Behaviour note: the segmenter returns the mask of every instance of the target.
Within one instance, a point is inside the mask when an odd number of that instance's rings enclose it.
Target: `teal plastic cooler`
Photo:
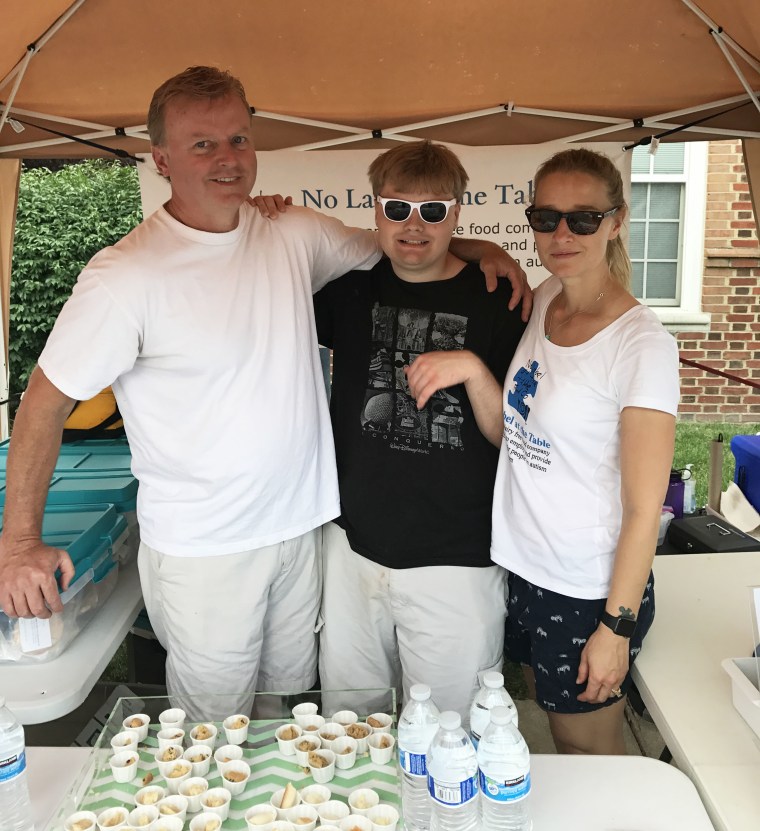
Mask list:
[[[75,574],[67,590],[60,595],[65,609],[46,620],[26,620],[12,619],[0,612],[0,662],[37,662],[51,659],[59,655],[86,625],[112,592],[118,576],[117,561],[119,548],[124,545],[127,537],[127,519],[117,512],[113,505],[91,505],[87,506],[48,506],[44,513],[42,535],[43,541],[50,545],[67,551],[75,566]]]

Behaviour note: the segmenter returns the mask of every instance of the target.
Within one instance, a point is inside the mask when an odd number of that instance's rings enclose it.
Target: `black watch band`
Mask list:
[[[635,619],[619,616],[613,616],[605,610],[601,616],[601,622],[613,631],[615,634],[628,639],[634,634],[637,623]]]

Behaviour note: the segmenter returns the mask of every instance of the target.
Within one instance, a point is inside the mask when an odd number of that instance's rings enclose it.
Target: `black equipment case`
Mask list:
[[[741,531],[721,517],[710,515],[703,515],[674,520],[669,525],[667,535],[669,545],[679,553],[710,553],[760,551],[760,542]]]

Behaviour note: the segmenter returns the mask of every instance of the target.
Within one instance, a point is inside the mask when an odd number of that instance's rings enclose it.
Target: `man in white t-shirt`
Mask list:
[[[218,704],[221,715],[246,710],[253,688],[299,690],[313,685],[316,675],[315,625],[320,595],[319,527],[339,513],[333,444],[317,349],[311,295],[328,281],[352,269],[372,267],[381,255],[374,235],[304,209],[293,210],[277,224],[266,221],[245,202],[257,176],[250,110],[240,81],[214,68],[193,67],[164,83],[154,94],[148,118],[154,163],[171,184],[171,199],[116,245],[99,252],[86,267],[56,323],[18,411],[8,458],[6,507],[0,547],[0,605],[9,616],[46,617],[62,609],[54,574],[59,567],[64,588],[74,572],[67,553],[45,546],[40,539],[42,512],[65,421],[73,405],[112,383],[125,424],[140,487],[137,510],[142,542],[138,560],[146,606],[159,640],[167,650],[167,687],[179,699],[206,693],[234,694]],[[204,719],[216,715],[208,701]]]

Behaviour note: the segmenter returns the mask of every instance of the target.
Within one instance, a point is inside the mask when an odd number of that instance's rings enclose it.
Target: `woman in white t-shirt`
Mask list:
[[[482,393],[474,403],[481,430],[501,449],[493,509],[492,559],[511,571],[507,644],[507,656],[522,663],[540,706],[546,710],[558,752],[623,754],[624,697],[630,684],[630,668],[654,615],[652,565],[662,506],[672,459],[679,388],[677,346],[650,309],[638,303],[629,291],[631,264],[619,234],[627,213],[620,174],[608,157],[579,148],[557,153],[540,167],[534,179],[534,204],[526,211],[542,263],[553,275],[536,289],[533,314],[508,372],[502,394],[474,362],[467,377],[483,378]],[[433,389],[468,379],[450,377],[417,361],[408,374],[412,391],[423,404]]]

